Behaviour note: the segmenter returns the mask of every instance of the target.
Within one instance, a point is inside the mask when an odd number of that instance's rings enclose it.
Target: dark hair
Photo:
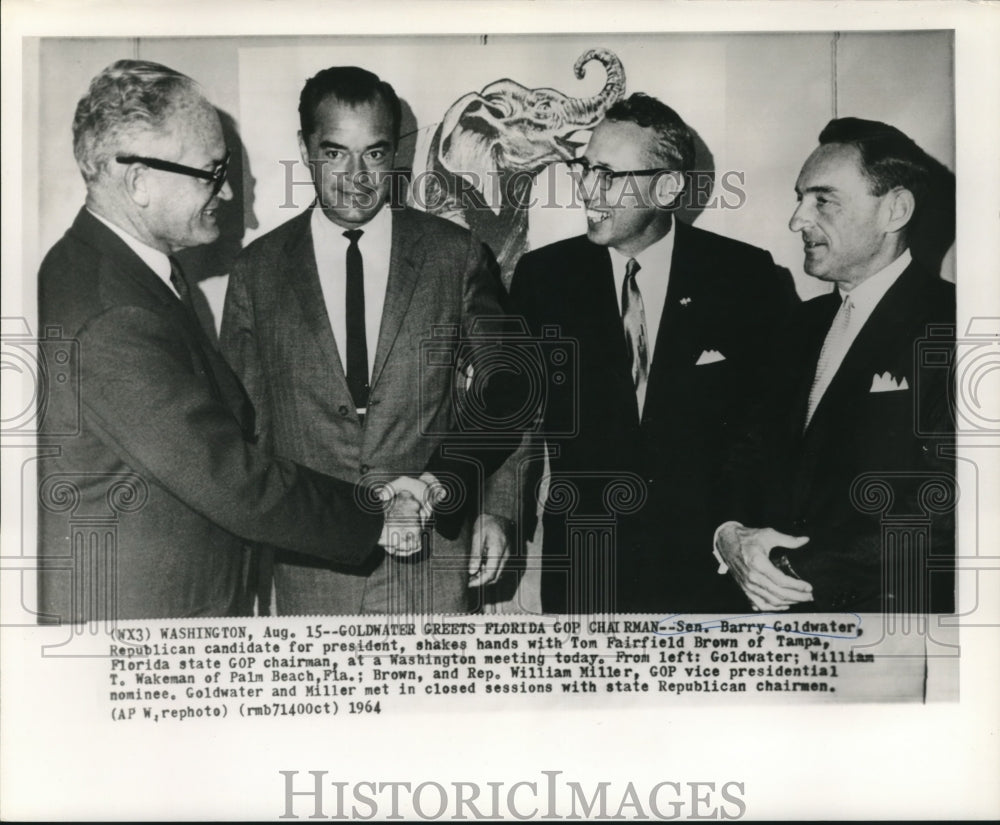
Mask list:
[[[693,136],[690,129],[680,116],[671,108],[654,97],[638,92],[609,106],[604,119],[617,122],[631,122],[641,127],[654,129],[657,137],[657,145],[654,151],[660,161],[668,165],[673,171],[690,172],[695,165],[695,149]]]
[[[401,118],[401,104],[392,86],[373,73],[361,68],[352,66],[341,66],[324,69],[308,80],[302,90],[299,105],[300,126],[304,139],[312,134],[316,127],[316,110],[329,95],[350,107],[379,100],[388,108],[392,118],[394,141],[399,141]]]
[[[185,95],[200,96],[200,90],[194,80],[170,68],[154,62],[137,60],[120,60],[106,68],[92,80],[87,93],[77,104],[73,125],[73,145],[75,158],[86,182],[91,183],[107,167],[112,156],[124,148],[128,138],[139,132],[158,130]]]
[[[922,258],[932,269],[939,269],[941,261],[954,239],[955,209],[955,175],[941,163],[929,155],[899,129],[885,123],[851,117],[830,120],[819,135],[819,144],[841,144],[855,147],[860,155],[862,173],[868,181],[871,194],[879,196],[901,186],[913,194],[915,205],[914,214],[906,228],[906,235],[913,248],[914,257]]]
[[[831,120],[819,135],[819,144],[842,144],[854,146],[860,152],[862,172],[868,180],[871,194],[880,196],[898,187],[905,188],[912,192],[919,206],[926,194],[931,163],[929,156],[910,138],[897,128],[881,122],[848,117]]]

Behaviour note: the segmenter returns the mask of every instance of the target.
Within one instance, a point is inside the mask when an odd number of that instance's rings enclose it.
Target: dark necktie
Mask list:
[[[358,241],[364,230],[350,230],[342,233],[349,241],[346,257],[346,296],[345,300],[347,341],[346,346],[346,364],[347,382],[358,414],[364,414],[368,404],[369,389],[368,374],[368,358],[366,338],[363,260]]]
[[[622,286],[621,302],[622,316],[631,367],[632,377],[640,419],[643,411],[649,368],[648,339],[643,300],[636,281],[636,276],[640,268],[639,264],[633,257],[627,261],[625,279]]]
[[[170,277],[170,281],[184,306],[194,315],[194,307],[190,288],[182,269],[176,259],[172,255],[169,259],[171,268]]]

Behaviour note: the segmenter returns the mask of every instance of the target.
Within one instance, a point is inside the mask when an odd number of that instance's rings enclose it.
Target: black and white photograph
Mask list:
[[[11,2],[4,9],[2,781],[5,818],[637,819],[996,816],[998,584],[996,525],[1000,312],[996,281],[1000,18],[987,6],[862,3],[517,3],[311,4],[179,4],[195,27],[157,4],[58,7]]]

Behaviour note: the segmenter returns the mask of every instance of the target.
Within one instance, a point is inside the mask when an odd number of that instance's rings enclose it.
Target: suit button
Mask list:
[[[346,417],[349,412],[349,408],[345,405],[341,405],[338,409],[339,414]]]
[[[369,465],[365,464],[361,464],[359,468],[359,470],[362,475],[367,474],[370,470],[371,469]]]

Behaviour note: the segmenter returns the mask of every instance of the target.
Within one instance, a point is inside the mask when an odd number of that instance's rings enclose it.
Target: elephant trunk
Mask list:
[[[606,73],[606,82],[601,91],[592,98],[576,98],[566,102],[565,113],[568,121],[584,128],[591,126],[603,115],[607,108],[623,96],[626,82],[624,67],[615,53],[603,48],[589,49],[579,57],[574,65],[574,74],[582,80],[586,72],[585,65],[594,59],[604,66]]]

